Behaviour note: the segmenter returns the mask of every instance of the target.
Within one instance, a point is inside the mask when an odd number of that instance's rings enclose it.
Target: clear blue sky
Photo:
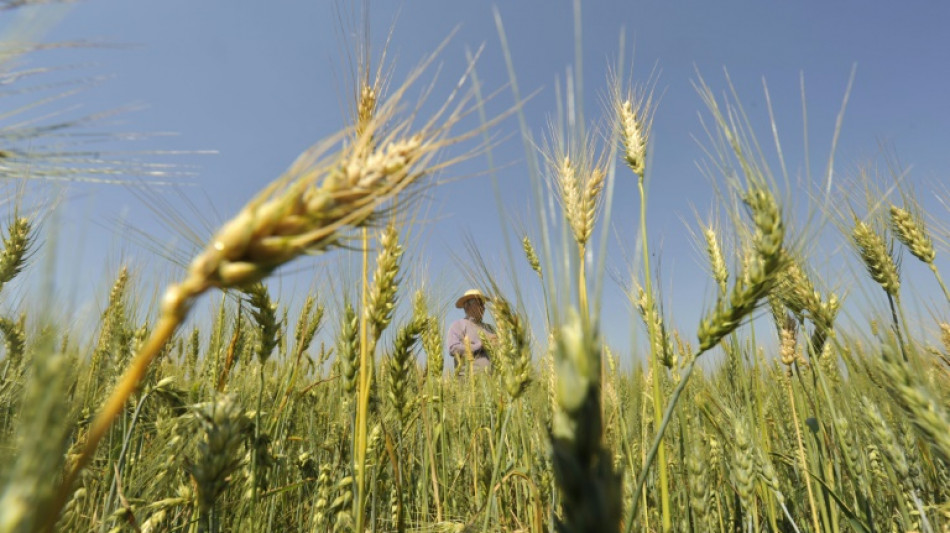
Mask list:
[[[697,115],[705,110],[692,85],[698,71],[716,91],[725,90],[724,66],[754,122],[767,134],[762,78],[768,82],[791,175],[804,175],[800,75],[805,77],[812,171],[824,171],[835,121],[853,64],[857,73],[838,148],[836,174],[846,179],[862,162],[879,161],[881,142],[892,146],[905,164],[912,165],[911,180],[929,208],[946,218],[947,211],[930,199],[933,188],[947,179],[950,76],[950,6],[945,2],[716,2],[696,1],[592,1],[583,3],[583,78],[587,117],[599,119],[606,87],[606,67],[618,58],[620,30],[625,29],[628,64],[632,56],[635,80],[643,80],[656,66],[660,100],[652,134],[649,223],[651,246],[660,251],[665,307],[689,338],[714,291],[689,228],[696,228],[694,212],[710,213],[712,187],[695,165],[704,156],[695,139],[705,137]],[[88,113],[133,104],[143,107],[101,126],[105,131],[176,132],[107,147],[126,150],[217,151],[216,155],[141,155],[141,160],[177,164],[182,188],[155,188],[153,193],[174,207],[203,238],[285,168],[307,146],[339,130],[344,122],[349,68],[342,50],[346,44],[334,2],[182,0],[145,1],[87,0],[63,9],[63,19],[46,34],[44,42],[77,40],[132,46],[85,48],[30,55],[28,65],[75,64],[79,76],[109,75],[113,77],[62,104],[80,103]],[[73,184],[60,217],[62,239],[57,284],[73,309],[97,309],[118,263],[126,259],[142,272],[176,273],[167,258],[129,240],[130,231],[115,225],[121,219],[160,246],[189,250],[180,227],[171,227],[148,208],[157,204],[120,186]],[[497,206],[481,156],[441,177],[472,176],[430,190],[422,238],[412,244],[407,256],[415,273],[423,272],[445,304],[467,286],[449,253],[461,252],[461,235],[474,234],[482,253],[493,262],[516,261],[524,279],[528,309],[539,314],[539,293],[517,247],[513,258],[506,257]],[[458,26],[458,31],[440,57],[442,71],[433,98],[437,100],[463,72],[466,49],[486,45],[476,70],[486,91],[509,82],[489,2],[408,1],[371,3],[371,29],[377,51],[398,11],[390,52],[395,83]],[[555,109],[555,82],[574,61],[573,12],[569,0],[520,0],[499,3],[522,92],[540,91],[524,108],[533,133],[540,137]],[[493,153],[515,239],[519,222],[534,226],[522,145],[515,120],[507,120],[494,131],[500,142]],[[635,181],[620,170],[608,268],[627,278],[636,245],[638,206]],[[333,255],[302,260],[278,282],[283,291],[306,290],[312,283],[334,307],[340,293],[311,280],[335,276],[341,267]],[[603,313],[607,341],[628,353],[635,316],[614,282],[608,278]],[[854,261],[845,253],[826,264],[845,285]],[[933,300],[929,277],[919,276],[924,310]],[[511,93],[503,91],[492,104],[497,111],[512,105]],[[939,266],[950,268],[945,249]],[[200,218],[181,198],[187,196]]]

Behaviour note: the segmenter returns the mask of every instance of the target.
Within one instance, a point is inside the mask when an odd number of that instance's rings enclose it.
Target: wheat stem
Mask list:
[[[112,503],[115,498],[119,483],[124,470],[129,446],[132,440],[132,435],[141,414],[142,409],[146,401],[152,393],[160,388],[162,384],[160,383],[145,393],[139,401],[137,405],[125,434],[117,463],[115,467],[115,476],[111,484],[104,511],[104,516],[111,515]],[[100,531],[105,532],[110,521],[103,521]]]
[[[663,435],[671,419],[677,403],[692,373],[696,363],[704,351],[700,351],[693,357],[683,373],[681,379],[672,393],[668,404],[644,462],[643,468],[638,476],[633,492],[633,506],[625,529],[626,533],[630,533],[639,508],[640,502],[639,498],[643,490],[650,468],[657,457],[661,446]],[[654,388],[659,384],[654,383]]]
[[[821,531],[816,508],[814,493],[811,482],[811,477],[806,459],[800,425],[798,419],[796,403],[791,382],[790,376],[785,379],[787,392],[789,399],[789,403],[792,411],[793,425],[795,432],[797,447],[797,458],[800,464],[802,471],[802,476],[805,481],[812,520],[815,532]]]
[[[366,313],[360,313],[360,355],[356,425],[354,437],[356,441],[356,455],[355,460],[357,479],[356,487],[357,495],[354,499],[354,511],[357,520],[356,531],[363,531],[365,495],[366,432],[370,386],[374,362],[370,360],[370,355],[368,351],[368,318]],[[369,260],[369,238],[367,229],[363,227],[362,236],[362,269],[361,273],[362,293],[362,308],[367,309],[370,289],[368,276]]]
[[[931,262],[929,265],[929,267],[933,273],[948,303],[950,303],[950,292],[944,282],[940,275],[935,263]]]
[[[128,399],[138,387],[151,363],[172,336],[184,317],[184,313],[165,312],[161,317],[155,329],[118,382],[112,393],[93,421],[88,431],[86,441],[72,468],[66,475],[53,502],[52,511],[43,530],[50,531],[55,523],[59,511],[65,504],[80,471],[87,466],[99,443],[111,427],[113,421],[124,408]]]
[[[895,299],[899,303],[896,297],[888,293],[887,296],[890,309],[894,332],[897,338],[904,361],[908,362],[909,360],[900,326]]]
[[[495,446],[495,451],[490,482],[488,486],[487,503],[487,507],[483,522],[482,531],[489,531],[489,523],[494,510],[495,496],[493,488],[497,480],[500,467],[501,458],[504,447],[506,433],[515,401],[511,401],[506,407],[497,443]]]
[[[578,284],[579,306],[579,310],[581,314],[586,320],[590,321],[588,301],[586,277],[585,244],[581,243],[578,243],[579,264],[578,265]]]
[[[644,188],[643,169],[641,165],[638,186],[640,198],[640,221],[644,270],[643,274],[647,304],[655,307],[650,266],[646,216],[647,202]],[[661,366],[658,359],[661,354],[657,352],[657,347],[662,343],[661,332],[656,331],[656,323],[652,320],[647,326],[650,343],[650,363],[654,378],[654,384],[652,398],[655,419],[660,417],[662,412],[662,373]],[[665,447],[660,441],[658,453],[658,468],[660,491],[661,513],[661,523],[663,531],[670,531],[672,524],[670,512],[669,483]],[[665,427],[661,427],[656,436],[661,442]],[[644,472],[649,469],[649,462],[645,467]],[[634,493],[639,494],[640,487]]]

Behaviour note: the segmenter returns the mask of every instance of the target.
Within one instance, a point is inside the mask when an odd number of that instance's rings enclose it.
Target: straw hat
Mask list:
[[[477,289],[472,289],[465,292],[455,303],[455,307],[460,309],[464,307],[465,303],[469,300],[475,298],[482,300],[482,302],[486,302],[487,298],[482,292]]]

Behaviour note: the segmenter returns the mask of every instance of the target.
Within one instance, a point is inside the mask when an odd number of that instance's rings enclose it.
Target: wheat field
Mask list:
[[[469,276],[486,293],[497,334],[489,343],[492,373],[463,372],[472,356],[453,363],[445,347],[447,320],[441,292],[410,282],[405,263],[421,261],[411,236],[416,213],[440,175],[492,148],[483,138],[501,122],[520,116],[520,94],[505,113],[470,123],[484,109],[474,57],[454,93],[428,96],[438,103],[427,117],[406,102],[410,88],[426,82],[438,51],[403,79],[388,79],[386,67],[357,63],[349,123],[310,148],[211,235],[170,284],[143,278],[124,266],[113,278],[94,331],[80,332],[39,312],[20,312],[5,299],[0,306],[0,532],[65,531],[213,532],[232,531],[602,532],[950,532],[950,298],[937,265],[950,252],[945,213],[927,213],[911,192],[857,197],[847,188],[833,191],[840,199],[808,207],[835,232],[833,250],[858,266],[852,287],[826,282],[811,242],[815,225],[800,223],[773,158],[765,156],[741,103],[697,81],[707,113],[711,178],[718,181],[720,219],[701,221],[694,232],[716,294],[695,325],[665,313],[646,216],[653,117],[664,112],[654,95],[655,79],[605,78],[603,120],[563,126],[523,125],[542,141],[530,145],[538,224],[515,236],[525,254],[507,258],[531,269],[530,283],[543,297],[543,320],[478,259]],[[592,258],[611,245],[599,230],[609,216],[615,187],[637,191],[641,224],[623,237],[638,245],[628,292],[632,328],[643,342],[620,354],[602,340],[599,302],[606,269]],[[19,282],[43,243],[40,212],[22,210],[15,200],[5,205],[0,270],[0,295]],[[296,306],[282,301],[272,284],[280,269],[316,254],[348,255],[360,268],[355,287],[341,299],[330,289],[345,277],[329,271]],[[86,165],[83,160],[0,151],[1,171],[26,182]],[[941,308],[927,317],[907,307],[905,269],[923,267],[942,289]],[[888,313],[843,322],[839,311],[864,286]],[[877,191],[881,178],[861,174],[852,190]],[[198,300],[213,307],[208,321],[191,316]],[[158,303],[143,304],[157,290]]]

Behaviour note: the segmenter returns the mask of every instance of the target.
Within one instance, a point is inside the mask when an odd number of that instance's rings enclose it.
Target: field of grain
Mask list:
[[[488,95],[475,90],[476,59],[452,94],[430,94],[426,114],[406,99],[409,89],[426,83],[438,51],[404,79],[387,79],[385,67],[357,62],[350,122],[336,135],[317,143],[210,236],[172,284],[159,283],[119,269],[95,331],[76,331],[27,305],[0,304],[0,533],[43,531],[222,531],[823,532],[950,532],[950,298],[937,265],[950,253],[946,213],[927,213],[899,176],[859,176],[855,187],[813,204],[807,225],[788,204],[787,172],[763,152],[780,139],[758,138],[734,92],[696,82],[707,111],[709,174],[718,183],[720,220],[699,222],[695,232],[716,294],[696,325],[665,314],[647,219],[651,126],[658,107],[652,78],[614,74],[604,81],[604,119],[596,123],[579,116],[552,126],[521,124],[531,161],[537,224],[515,237],[523,248],[509,260],[532,269],[528,283],[543,297],[543,319],[473,252],[471,283],[486,292],[497,337],[490,342],[492,373],[463,372],[472,358],[451,361],[444,342],[449,319],[439,295],[406,283],[405,261],[420,254],[410,238],[417,209],[438,182],[429,179],[492,148],[484,139],[502,121],[519,119],[521,94],[502,115],[478,118]],[[636,252],[628,294],[642,353],[615,353],[601,338],[600,294],[608,274],[597,259],[610,242],[600,228],[611,212],[614,190],[621,187],[638,191],[640,224],[626,236]],[[349,254],[361,271],[344,302],[319,285],[297,305],[284,304],[269,284],[278,269],[316,254]],[[4,205],[0,295],[17,283],[43,243],[43,212],[25,211],[16,198]],[[0,172],[28,187],[46,171],[59,176],[85,161],[41,152],[0,151]],[[834,230],[830,249],[863,268],[853,286],[830,285],[816,266],[815,218]],[[908,308],[906,268],[923,269],[944,290],[931,317]],[[840,326],[839,310],[863,286],[890,312]],[[198,299],[214,307],[207,321],[192,317]],[[355,281],[329,273],[322,286]],[[153,307],[143,303],[156,290],[161,296]],[[28,128],[4,136],[45,134]]]

